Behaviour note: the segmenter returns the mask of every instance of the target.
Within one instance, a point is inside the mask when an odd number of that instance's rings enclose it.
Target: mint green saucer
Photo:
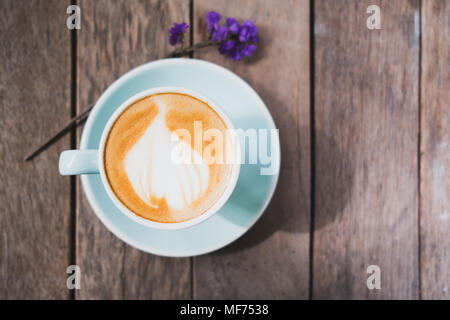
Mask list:
[[[260,175],[260,169],[268,165],[256,164],[243,164],[235,190],[228,201],[217,214],[199,224],[189,228],[180,230],[159,230],[141,225],[128,218],[115,207],[109,198],[98,174],[82,175],[81,180],[87,198],[97,216],[110,231],[126,243],[143,251],[161,256],[184,257],[199,255],[214,251],[229,244],[244,234],[261,216],[273,195],[278,180],[279,166],[275,175]],[[112,84],[102,95],[97,102],[88,119],[81,138],[81,149],[98,149],[103,129],[114,110],[130,97],[143,90],[161,86],[178,86],[194,90],[211,98],[221,105],[230,117],[236,128],[275,129],[275,124],[265,104],[251,87],[235,74],[226,69],[215,64],[199,60],[182,58],[161,60],[142,65],[128,72]],[[280,155],[278,151],[273,157],[276,157],[276,163],[280,163]],[[247,155],[248,151],[243,148],[242,153]],[[276,150],[280,150],[278,141]]]

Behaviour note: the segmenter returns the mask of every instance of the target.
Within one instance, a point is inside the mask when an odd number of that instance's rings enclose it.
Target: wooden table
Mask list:
[[[264,0],[78,1],[81,11],[81,30],[71,33],[66,26],[68,0],[30,1],[0,0],[0,298],[117,299],[211,299],[215,298],[376,299],[450,299],[450,0],[282,0]],[[260,29],[262,42],[256,56],[246,62],[231,62],[211,48],[196,52],[193,57],[215,62],[232,70],[249,82],[267,104],[280,130],[282,149],[282,169],[276,194],[264,216],[246,235],[231,245],[215,253],[193,258],[174,259],[155,256],[141,252],[120,241],[105,228],[92,212],[78,179],[59,176],[57,167],[59,152],[78,146],[81,128],[64,137],[32,161],[23,162],[24,155],[74,115],[84,111],[117,78],[131,68],[162,57],[169,52],[168,31],[173,22],[190,21],[190,43],[206,38],[204,14],[211,9],[239,19],[253,19]],[[68,290],[66,268],[74,263],[81,267],[81,290]],[[381,7],[381,31],[366,28],[367,7],[372,4]],[[369,290],[366,285],[369,265],[378,265],[381,271],[381,289]]]

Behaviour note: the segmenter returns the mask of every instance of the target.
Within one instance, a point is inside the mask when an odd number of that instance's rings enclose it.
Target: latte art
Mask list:
[[[217,141],[209,140],[204,142],[199,149],[194,147],[194,141],[186,140],[185,136],[176,136],[179,129],[194,137],[194,123],[201,123],[204,130],[214,130],[226,135],[227,127],[224,121],[208,104],[189,95],[177,93],[161,93],[146,97],[133,103],[124,110],[115,121],[106,140],[104,155],[104,166],[107,179],[115,195],[129,210],[142,217],[153,221],[169,223],[186,221],[194,218],[205,212],[221,198],[230,180],[232,165],[224,163],[211,163],[203,159],[203,154],[207,154]],[[189,157],[189,161],[176,162],[173,158],[173,149]],[[224,146],[225,155],[233,154],[230,146]]]
[[[132,185],[139,197],[151,207],[158,208],[158,202],[151,199],[159,199],[164,198],[168,206],[173,209],[183,210],[206,193],[209,182],[210,173],[209,167],[199,154],[198,154],[185,143],[176,137],[172,137],[172,133],[167,127],[165,121],[166,111],[166,107],[161,100],[155,98],[159,111],[158,115],[148,127],[143,135],[136,143],[127,154],[125,160],[125,170]],[[173,149],[180,145],[188,150],[183,153],[190,154],[194,159],[188,163],[184,163],[176,164],[171,157]]]

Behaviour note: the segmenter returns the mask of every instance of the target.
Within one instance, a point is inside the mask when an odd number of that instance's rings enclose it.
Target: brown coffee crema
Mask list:
[[[222,144],[225,159],[228,154],[235,151],[226,143],[227,126],[221,117],[206,103],[189,95],[177,93],[161,93],[149,96],[132,103],[115,121],[106,140],[104,156],[104,167],[108,181],[117,198],[130,210],[137,215],[149,220],[165,223],[174,223],[190,220],[204,213],[222,196],[230,180],[232,165],[225,162],[208,162],[204,160],[205,151],[215,141],[214,137],[208,140],[199,135],[198,124],[201,123],[202,133],[210,129],[223,135]],[[171,151],[174,144],[181,144],[192,153],[198,162],[190,164],[173,162]],[[185,135],[177,135],[178,141],[169,140],[170,133],[178,133],[179,128],[189,133],[189,138]],[[201,150],[194,141],[201,137]],[[194,124],[197,128],[194,135]]]

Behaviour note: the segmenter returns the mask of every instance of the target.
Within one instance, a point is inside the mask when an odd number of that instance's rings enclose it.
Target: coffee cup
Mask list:
[[[183,166],[184,170],[169,163],[158,154],[162,150],[167,150],[168,140],[158,139],[152,139],[156,132],[160,133],[165,130],[162,110],[163,104],[170,104],[172,100],[166,100],[171,95],[183,95],[187,99],[192,98],[198,100],[198,104],[207,105],[223,122],[228,133],[234,130],[233,123],[224,111],[217,103],[201,94],[190,89],[175,87],[159,87],[143,91],[133,96],[120,105],[109,119],[102,133],[98,150],[68,150],[61,153],[59,164],[59,170],[61,175],[99,174],[104,188],[114,205],[126,216],[140,224],[157,229],[182,229],[196,225],[216,214],[228,200],[232,193],[239,177],[241,158],[241,150],[238,137],[233,134],[229,134],[228,154],[232,156],[224,172],[214,176],[217,182],[209,194],[208,187],[203,187],[206,181],[212,181],[210,175],[216,173],[200,160]],[[113,144],[109,142],[111,131],[117,130],[117,123],[132,106],[156,96],[162,102],[158,105],[160,117],[154,116],[154,126],[146,128],[137,140],[143,147],[139,148],[138,143],[134,143],[132,152],[128,151],[126,164],[122,174],[128,173],[127,190],[134,186],[135,192],[132,199],[122,195],[117,184],[113,187],[114,182],[113,175],[106,171],[113,171],[105,164],[106,149]],[[195,212],[194,207],[200,210],[195,216],[184,215],[184,220],[171,219],[161,220],[148,217],[139,212],[139,206],[133,207],[137,203],[147,203],[150,211],[153,206],[176,207],[172,210],[167,210],[173,216],[190,211]],[[159,174],[160,178],[152,180],[152,176],[147,169],[147,163],[141,163],[138,156],[144,152],[147,160],[150,159],[155,172]],[[147,135],[154,145],[154,153],[148,152],[144,139]],[[168,110],[174,114],[174,118],[182,118],[177,116],[177,111]],[[151,181],[141,189],[142,181]],[[161,169],[155,168],[155,163],[159,163]],[[193,177],[192,172],[197,172],[198,177]],[[165,179],[164,173],[173,178]],[[157,184],[166,184],[163,189]],[[178,145],[183,145],[182,141],[178,141]]]

